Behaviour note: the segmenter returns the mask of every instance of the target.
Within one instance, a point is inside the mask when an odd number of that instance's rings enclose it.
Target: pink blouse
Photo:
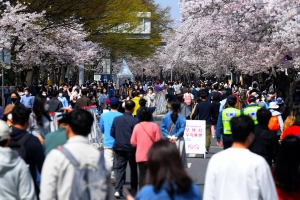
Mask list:
[[[137,147],[136,152],[136,162],[146,162],[147,160],[147,155],[153,143],[153,141],[155,142],[160,140],[161,138],[159,128],[157,124],[152,122],[140,122],[142,123],[135,125],[131,138],[131,142],[130,140],[132,146]]]

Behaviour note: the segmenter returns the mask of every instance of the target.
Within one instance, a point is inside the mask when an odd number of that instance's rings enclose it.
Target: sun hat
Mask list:
[[[280,107],[275,103],[277,102],[270,102],[269,107],[269,109],[277,109]]]
[[[276,100],[276,104],[279,105],[280,105],[284,104],[284,100],[280,97],[279,96]]]

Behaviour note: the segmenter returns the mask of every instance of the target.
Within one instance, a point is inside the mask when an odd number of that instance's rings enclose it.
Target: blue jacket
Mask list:
[[[65,97],[58,97],[58,100],[62,102],[63,107],[66,108],[69,106],[68,101]]]
[[[186,120],[184,116],[179,114],[176,122],[172,131],[173,132],[169,134],[169,132],[173,123],[171,119],[171,116],[172,112],[170,112],[165,115],[164,116],[161,123],[161,130],[164,137],[167,138],[168,136],[172,136],[174,135],[176,137],[180,137],[184,135],[184,133],[186,125]]]
[[[151,200],[156,199],[167,200],[171,199],[167,191],[167,188],[163,186],[157,191],[155,191],[153,186],[151,185],[145,185],[137,195],[135,198],[135,200]],[[202,199],[201,194],[197,186],[193,184],[192,183],[190,190],[187,192],[183,194],[179,194],[175,193],[173,196],[173,200],[200,200]]]
[[[22,103],[25,107],[30,108],[32,108],[34,103],[34,101],[33,97],[29,95],[30,96],[24,95],[21,97],[20,103]]]
[[[110,112],[112,111],[105,113],[101,115],[100,122],[100,128],[102,132],[103,134],[104,132],[104,141],[103,141],[105,149],[106,148],[112,148],[114,144],[115,139],[110,135],[112,125],[115,118],[122,115],[122,113],[118,112]]]

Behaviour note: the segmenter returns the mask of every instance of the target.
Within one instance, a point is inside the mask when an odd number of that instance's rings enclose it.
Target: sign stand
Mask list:
[[[186,123],[186,128],[184,134],[185,146],[186,150],[186,154],[203,154],[205,159],[206,157],[206,121],[204,120],[187,120]]]

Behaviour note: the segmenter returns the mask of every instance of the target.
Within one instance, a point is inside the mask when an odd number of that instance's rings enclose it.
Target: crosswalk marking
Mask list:
[[[191,167],[192,163],[187,163],[189,169]]]
[[[189,157],[196,157],[196,154],[189,154]]]

